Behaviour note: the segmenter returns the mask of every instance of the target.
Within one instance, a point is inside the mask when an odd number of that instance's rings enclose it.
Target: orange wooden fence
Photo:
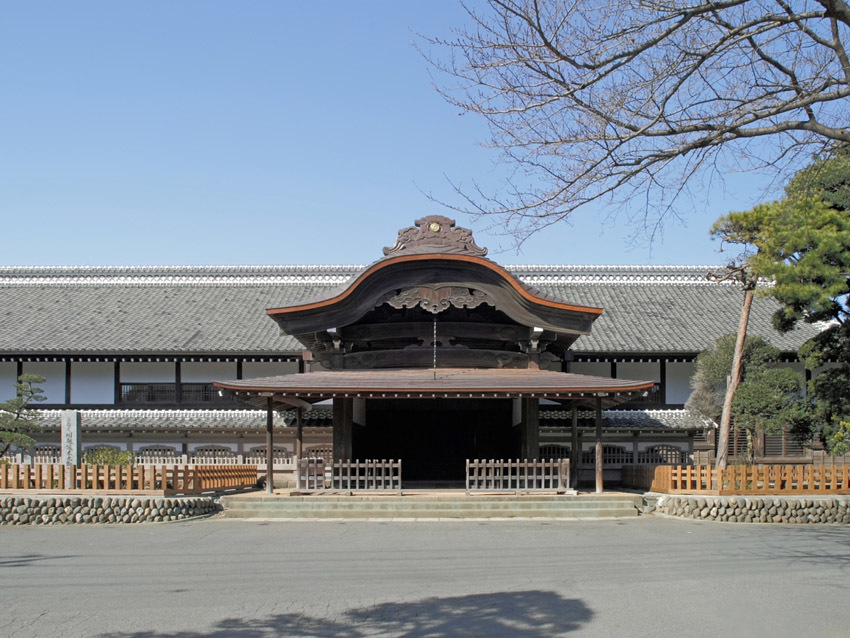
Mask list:
[[[166,494],[186,494],[254,486],[257,481],[257,466],[119,466],[87,465],[65,467],[61,465],[24,465],[6,464],[0,466],[0,489],[55,491],[65,491],[66,482],[71,490],[156,492]]]
[[[801,465],[771,465],[731,466],[724,470],[717,470],[710,466],[622,466],[622,481],[623,485],[669,494],[694,493],[721,495],[785,495],[850,494],[850,465],[823,466]]]

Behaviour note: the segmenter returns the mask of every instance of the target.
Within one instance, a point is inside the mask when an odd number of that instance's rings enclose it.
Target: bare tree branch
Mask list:
[[[452,105],[485,118],[490,127],[490,143],[516,171],[499,192],[458,189],[465,204],[451,208],[480,215],[494,215],[521,240],[541,228],[567,219],[578,208],[600,200],[639,207],[643,227],[660,229],[666,217],[674,214],[686,180],[704,171],[758,169],[787,170],[825,148],[850,144],[850,66],[843,42],[850,33],[850,7],[845,0],[487,0],[486,5],[466,5],[472,25],[449,39],[428,39],[430,62],[445,75],[439,91]]]

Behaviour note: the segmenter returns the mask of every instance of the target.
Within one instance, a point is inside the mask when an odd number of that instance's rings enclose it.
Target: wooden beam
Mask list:
[[[302,399],[295,397],[288,397],[277,394],[279,395],[274,395],[274,399],[277,403],[281,403],[295,407],[300,410],[303,409],[307,411],[311,411],[314,405]]]

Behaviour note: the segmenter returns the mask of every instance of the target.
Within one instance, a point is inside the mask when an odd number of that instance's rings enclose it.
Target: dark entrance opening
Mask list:
[[[513,411],[511,399],[373,399],[366,402],[366,427],[355,427],[353,439],[353,458],[402,459],[402,481],[408,485],[412,482],[459,484],[465,479],[465,459],[509,458],[518,456],[516,435],[511,425]]]

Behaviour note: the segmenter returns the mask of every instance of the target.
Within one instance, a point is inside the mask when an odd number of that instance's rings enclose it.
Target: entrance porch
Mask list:
[[[626,401],[649,391],[654,382],[596,377],[536,369],[461,369],[443,368],[438,370],[418,369],[394,370],[346,370],[308,373],[242,381],[216,382],[216,386],[234,394],[241,400],[265,407],[268,414],[267,449],[273,449],[273,414],[276,409],[295,406],[299,415],[318,401],[333,399],[333,458],[335,462],[366,458],[407,459],[412,468],[404,467],[405,479],[436,481],[455,481],[463,478],[466,458],[490,458],[496,460],[539,458],[539,399],[548,399],[576,409],[580,406],[593,406],[596,416],[596,491],[602,492],[602,409]],[[300,457],[300,416],[295,454]]]

